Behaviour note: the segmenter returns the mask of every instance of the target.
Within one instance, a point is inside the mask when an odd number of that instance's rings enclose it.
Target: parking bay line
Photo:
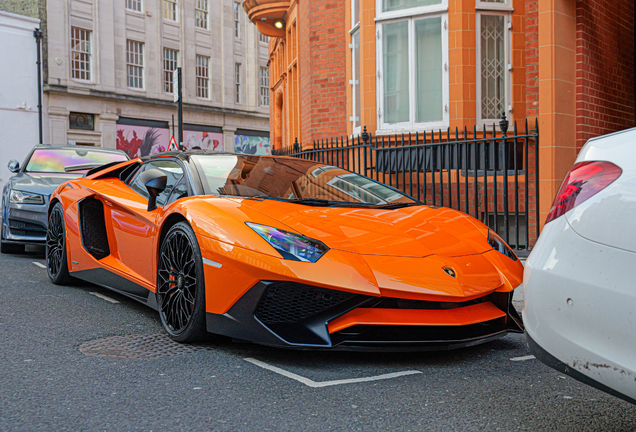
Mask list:
[[[533,355],[527,355],[529,356],[524,356],[520,357],[510,358],[511,361],[516,361],[514,362],[523,361],[531,360],[537,358]]]
[[[47,269],[45,268],[47,268],[44,264],[37,262],[31,262],[35,265],[41,268]]]
[[[116,300],[106,296],[100,293],[94,292],[92,292],[88,293],[102,299],[114,304],[118,304],[120,302]]]
[[[380,375],[372,377],[358,378],[338,380],[318,382],[312,380],[277,367],[252,358],[245,358],[244,360],[255,365],[279,374],[302,383],[313,388],[318,388],[337,385],[357,383],[374,381],[390,379],[415,374],[420,374],[423,372],[414,370],[398,372]]]

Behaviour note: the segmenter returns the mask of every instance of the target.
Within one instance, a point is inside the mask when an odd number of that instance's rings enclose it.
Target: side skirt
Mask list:
[[[94,269],[71,272],[70,275],[74,277],[103,287],[111,290],[147,305],[158,311],[158,307],[155,295],[144,287],[112,272],[103,268]]]

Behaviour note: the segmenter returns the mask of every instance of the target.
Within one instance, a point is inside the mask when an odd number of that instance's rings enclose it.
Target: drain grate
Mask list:
[[[132,334],[134,335],[113,336],[94,340],[83,343],[78,349],[83,353],[91,356],[121,359],[154,359],[171,357],[200,351],[214,349],[215,347],[211,345],[199,344],[181,344],[174,341],[166,334]]]

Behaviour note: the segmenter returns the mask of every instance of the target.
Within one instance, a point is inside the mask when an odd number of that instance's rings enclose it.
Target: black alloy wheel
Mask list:
[[[157,301],[161,320],[164,328],[172,339],[179,342],[191,342],[203,339],[207,336],[205,320],[205,287],[203,273],[203,265],[200,249],[192,228],[185,222],[181,222],[174,225],[167,233],[160,247],[157,281]]]
[[[73,279],[69,274],[68,267],[65,234],[65,229],[64,214],[62,205],[58,201],[49,214],[47,230],[46,247],[47,273],[50,279],[55,285],[66,285],[71,283]]]

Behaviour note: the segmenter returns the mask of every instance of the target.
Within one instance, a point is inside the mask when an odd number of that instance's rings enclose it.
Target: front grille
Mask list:
[[[38,224],[11,219],[8,219],[8,224],[12,234],[15,235],[27,236],[40,237],[46,234],[46,228]]]
[[[259,302],[254,315],[264,324],[291,323],[299,322],[340,304],[352,298],[354,294],[317,288],[294,283],[278,283],[269,286],[266,290]]]

